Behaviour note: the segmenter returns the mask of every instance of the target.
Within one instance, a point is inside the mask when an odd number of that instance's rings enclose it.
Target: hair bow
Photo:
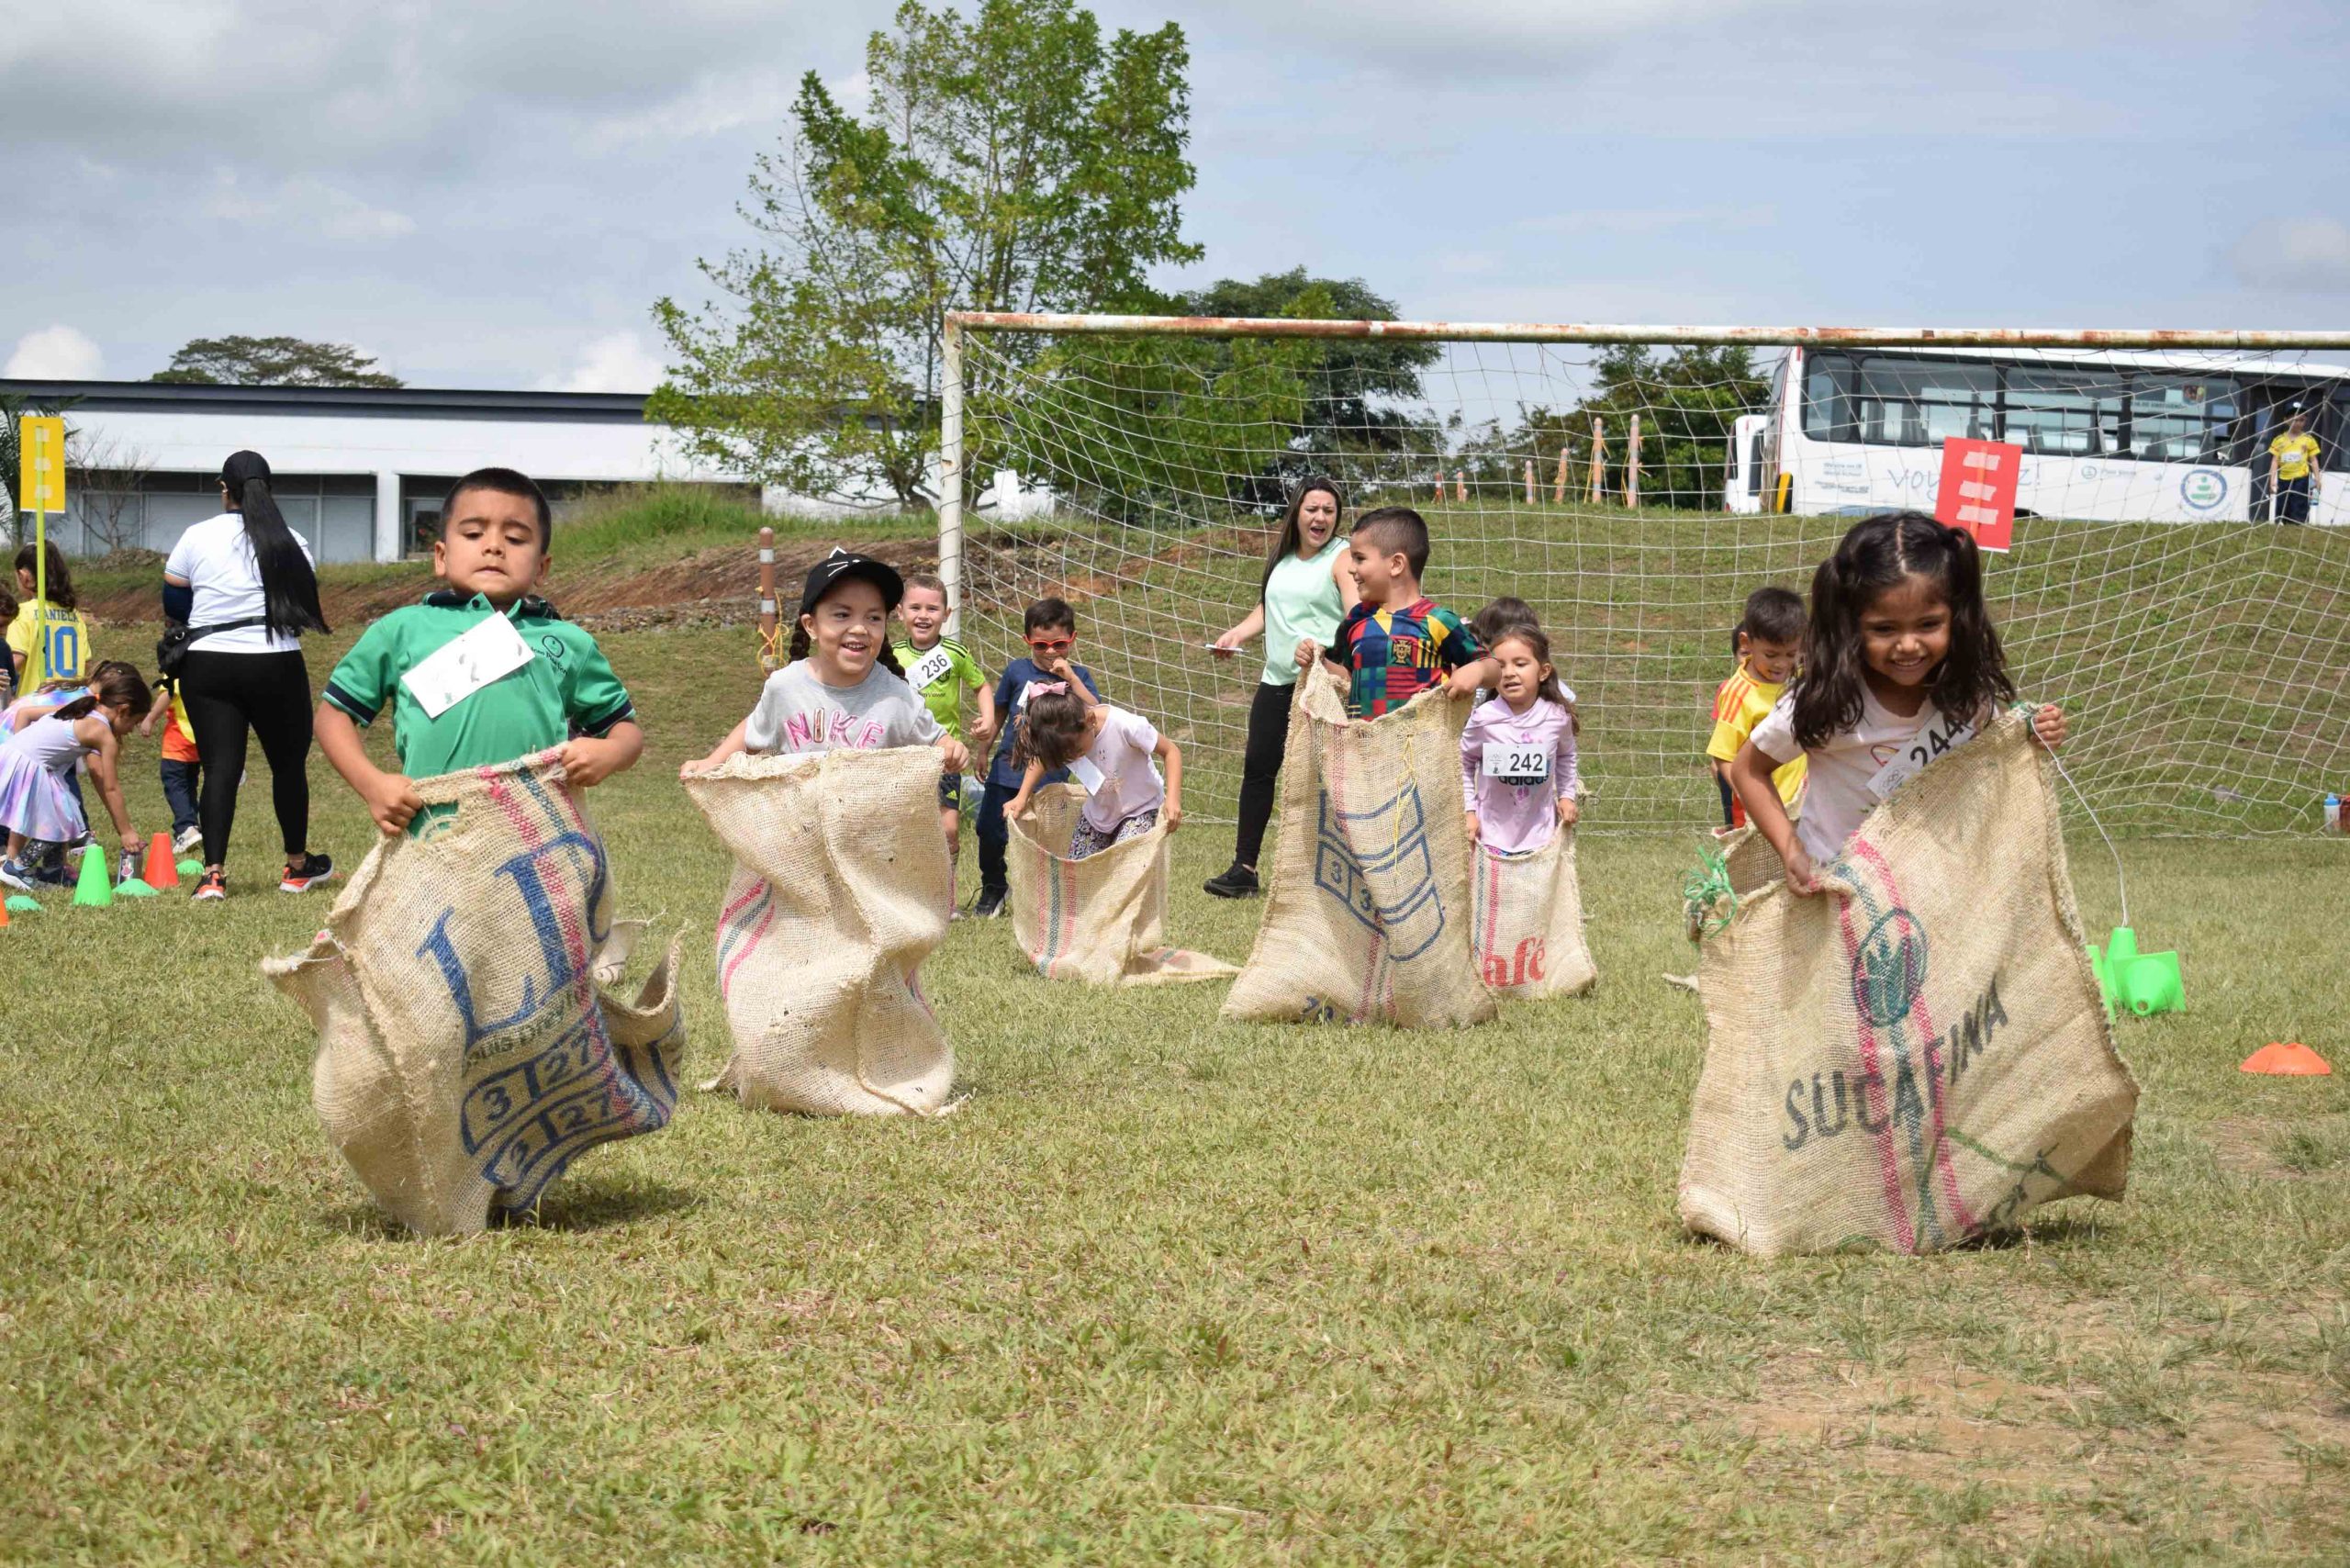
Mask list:
[[[1067,681],[1035,681],[1030,684],[1029,690],[1031,694],[1068,694],[1069,689]]]

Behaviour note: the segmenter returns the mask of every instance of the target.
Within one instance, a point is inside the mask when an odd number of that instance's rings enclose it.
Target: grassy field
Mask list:
[[[48,910],[0,933],[0,1356],[9,1395],[0,1414],[0,1560],[11,1562],[2343,1562],[2350,1551],[2350,1095],[2340,1080],[2247,1079],[2233,1064],[2266,1039],[2303,1038],[2350,1069],[2337,852],[2309,842],[2125,843],[2136,927],[2185,956],[2189,1012],[2121,1028],[2144,1092],[2129,1201],[2059,1204],[2011,1241],[1925,1260],[1852,1255],[1762,1264],[1679,1233],[1673,1188],[1703,1041],[1697,1002],[1657,979],[1689,968],[1677,893],[1699,835],[1593,837],[1583,851],[1597,995],[1508,1008],[1494,1026],[1442,1036],[1221,1025],[1222,986],[1095,995],[1036,980],[1000,923],[956,924],[923,979],[957,1047],[965,1108],[934,1123],[782,1119],[689,1092],[669,1131],[588,1155],[531,1225],[454,1244],[388,1230],[308,1108],[309,1028],[254,966],[303,945],[326,906],[274,893],[265,790],[252,789],[239,827],[231,902]],[[727,1053],[708,949],[726,865],[672,777],[747,709],[757,679],[740,632],[666,632],[605,640],[653,724],[645,762],[594,796],[625,913],[688,930],[692,1078]],[[1204,823],[1179,835],[1176,939],[1238,959],[1261,905],[1216,903],[1196,891],[1230,844]],[[319,766],[314,844],[352,866],[371,839],[364,814]],[[2089,926],[2116,919],[2110,864],[2092,839],[2074,857]],[[134,814],[159,822],[151,751],[136,753]]]

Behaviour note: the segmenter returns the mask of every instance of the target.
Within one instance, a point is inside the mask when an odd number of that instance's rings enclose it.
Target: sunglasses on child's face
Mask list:
[[[1054,639],[1030,637],[1026,639],[1028,645],[1036,652],[1053,655],[1066,654],[1073,647],[1073,639],[1065,638]]]

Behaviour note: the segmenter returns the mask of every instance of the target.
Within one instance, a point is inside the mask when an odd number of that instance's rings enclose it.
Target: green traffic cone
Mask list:
[[[83,855],[72,903],[75,906],[110,907],[114,895],[106,855],[93,843]]]

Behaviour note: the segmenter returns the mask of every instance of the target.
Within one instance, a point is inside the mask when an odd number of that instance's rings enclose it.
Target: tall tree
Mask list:
[[[699,266],[724,300],[692,311],[665,297],[653,309],[674,362],[647,414],[684,431],[696,454],[807,493],[846,498],[880,491],[906,506],[931,499],[945,315],[949,309],[1058,310],[1132,308],[1148,303],[1147,269],[1201,253],[1181,237],[1180,197],[1190,189],[1188,49],[1179,26],[1103,39],[1095,17],[1067,0],[983,0],[973,17],[905,0],[890,31],[871,35],[865,58],[871,96],[861,115],[844,107],[813,72],[803,77],[785,148],[756,160],[744,214],[763,242]]]
[[[167,368],[150,378],[152,382],[207,385],[400,387],[402,380],[374,368],[377,361],[351,345],[317,342],[284,336],[263,338],[234,336],[193,340],[174,353]]]

